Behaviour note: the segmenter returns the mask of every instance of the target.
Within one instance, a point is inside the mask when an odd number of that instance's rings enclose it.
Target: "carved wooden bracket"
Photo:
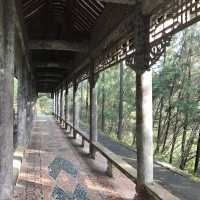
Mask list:
[[[127,66],[130,66],[133,70],[137,71],[141,71],[150,70],[153,65],[158,61],[165,51],[167,47],[170,43],[172,36],[173,35],[168,35],[157,40],[151,43],[150,42],[150,17],[148,16],[144,16],[141,11],[139,7],[137,10],[136,17],[135,29],[133,34],[134,42],[134,49],[133,53],[128,56],[127,55],[126,62]]]
[[[95,86],[97,82],[99,77],[99,74],[97,73],[95,73],[95,66],[93,61],[92,60],[91,65],[89,71],[89,82],[92,87],[96,87]]]
[[[153,43],[150,45],[149,57],[150,55],[149,66],[151,67],[157,62],[164,53],[166,49],[170,44],[172,38],[171,34],[170,36],[168,36],[164,38],[162,38],[159,42]]]
[[[74,92],[76,93],[76,92],[78,88],[78,84],[79,84],[76,78],[74,78],[73,83]]]
[[[134,46],[135,50],[134,51],[131,55],[127,57],[126,62],[126,64],[136,71],[144,71],[149,69],[150,68],[149,63],[149,57],[150,59],[149,52],[149,45],[150,47],[149,38],[150,20],[150,16],[147,16],[143,15],[142,10],[142,4],[140,3],[138,3],[136,8],[135,11],[135,22],[133,35],[134,41]]]

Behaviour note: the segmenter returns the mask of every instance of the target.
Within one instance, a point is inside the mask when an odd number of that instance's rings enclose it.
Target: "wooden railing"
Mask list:
[[[95,148],[95,150],[102,154],[107,160],[108,165],[107,168],[107,173],[109,176],[113,176],[112,173],[112,167],[115,166],[118,170],[135,183],[137,183],[137,172],[135,168],[134,168],[129,164],[114,153],[98,142],[94,142],[90,141],[89,136],[86,134],[81,130],[73,127],[74,126],[70,122],[66,122],[63,118],[54,114],[54,115],[59,122],[69,129],[69,132],[75,131],[75,133],[81,136],[82,140],[82,145],[84,148],[84,142],[86,141]],[[147,184],[145,185],[145,189],[149,196],[149,200],[181,200],[169,192],[157,183],[153,183],[151,184]]]

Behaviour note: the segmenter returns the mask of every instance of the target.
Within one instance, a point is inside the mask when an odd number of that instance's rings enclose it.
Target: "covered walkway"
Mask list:
[[[137,184],[137,194],[141,199],[154,200],[175,200],[179,199],[154,181],[153,164],[153,125],[152,84],[152,67],[162,56],[170,42],[173,35],[200,20],[200,2],[196,0],[171,0],[167,1],[161,0],[0,0],[0,7],[0,200],[13,200],[13,154],[15,148],[25,150],[25,156],[15,190],[15,199],[32,199],[36,200],[49,199],[51,194],[53,199],[95,199],[133,199],[135,194],[135,184]],[[124,61],[136,74],[136,131],[137,153],[137,169],[135,169],[119,157],[97,141],[98,135],[97,122],[98,118],[97,85],[99,74],[106,69]],[[87,79],[89,83],[90,95],[89,108],[90,128],[89,137],[79,131],[78,102],[78,91],[80,82]],[[54,101],[54,115],[64,126],[66,130],[70,130],[69,134],[74,140],[70,139],[55,123],[52,118],[44,117],[39,117],[33,127],[36,116],[36,103],[40,93],[47,93]],[[13,97],[13,80],[15,76],[18,80],[17,106],[14,108]],[[72,124],[69,124],[69,88],[72,88]],[[122,172],[114,170],[114,178],[110,179],[105,174],[105,169],[109,176],[113,175],[113,165]],[[78,149],[75,140],[80,142],[84,149]],[[15,127],[14,120],[18,121]],[[12,141],[15,137],[16,144]],[[83,146],[86,139],[87,145]],[[16,130],[14,138],[14,126]]]
[[[32,132],[31,143],[29,147],[25,152],[25,156],[22,165],[20,173],[15,189],[14,200],[37,200],[41,199],[46,200],[51,199],[50,197],[55,200],[70,199],[74,194],[80,200],[84,200],[88,199],[93,200],[103,200],[107,199],[124,200],[130,200],[134,198],[135,194],[135,184],[128,179],[121,173],[117,170],[114,171],[114,178],[110,178],[105,174],[106,168],[106,160],[98,153],[95,160],[88,159],[88,147],[86,144],[84,149],[77,148],[79,141],[74,142],[67,135],[64,130],[57,125],[52,117],[40,116],[37,120]],[[63,165],[60,171],[60,165],[62,165],[59,159],[63,159],[66,161]],[[50,164],[54,161],[54,165]],[[53,174],[51,170],[55,170]],[[69,170],[70,166],[73,169]],[[58,170],[61,173],[57,173]]]

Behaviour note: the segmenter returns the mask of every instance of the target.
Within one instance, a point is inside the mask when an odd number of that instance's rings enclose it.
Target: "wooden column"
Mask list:
[[[1,0],[0,3],[0,199],[5,200],[12,200],[13,188],[12,184],[13,178],[13,86],[14,62],[15,26],[15,22],[14,18],[15,12],[15,1],[11,0]]]
[[[135,36],[135,45],[136,49],[135,56],[135,61],[136,81],[136,127],[137,149],[137,184],[138,192],[143,189],[144,184],[153,183],[153,127],[152,123],[153,119],[152,104],[152,73],[149,67],[149,37],[150,17],[142,15],[142,10],[140,5],[137,10],[138,12],[136,17]]]
[[[79,98],[76,98],[77,88],[78,90],[78,84],[76,80],[74,80],[73,83],[73,126],[74,128],[78,128],[79,124],[79,106],[77,100]],[[73,138],[76,139],[76,135],[77,135],[75,130],[73,130]]]
[[[97,142],[98,138],[97,125],[97,115],[98,117],[97,108],[97,94],[96,83],[98,79],[97,75],[94,74],[94,65],[93,62],[90,68],[90,75],[89,79],[90,85],[90,141],[93,142]],[[90,154],[93,159],[95,158],[95,150],[92,144],[90,144]]]
[[[54,116],[56,113],[56,93],[54,91]]]
[[[26,104],[26,93],[25,89],[26,89],[25,79],[26,75],[25,71],[26,69],[24,63],[20,66],[19,67],[19,76],[18,92],[18,125],[17,142],[19,146],[21,146],[25,147],[26,141],[25,143],[26,133],[26,111],[27,113]]]
[[[136,122],[137,144],[137,151],[138,169],[137,167],[138,173],[138,183],[146,184],[147,183],[152,183],[153,181],[153,142],[152,109],[152,72],[150,71],[147,71],[143,72],[137,72],[136,75]]]
[[[25,146],[29,146],[28,145],[30,141],[31,133],[31,117],[30,119],[31,115],[31,89],[32,91],[31,86],[32,88],[31,73],[27,70],[25,70],[26,74],[25,81],[25,88],[26,100],[25,104],[26,108],[26,132],[25,137],[26,135],[25,140]]]
[[[55,103],[54,107],[55,106],[54,108],[55,112],[55,117],[57,114],[57,101],[56,90],[54,93]]]
[[[56,112],[57,117],[57,121],[59,119],[58,115],[59,117],[59,91],[57,91],[56,94],[56,108],[57,114]]]
[[[30,136],[29,141],[31,137],[31,132],[33,125],[33,89],[32,82],[32,78],[31,76],[30,87],[30,93],[29,102],[30,106],[29,104],[30,109],[30,113],[29,118],[30,118],[29,123],[29,128]]]
[[[59,121],[60,111],[60,91],[58,89],[58,102],[57,100],[58,108],[57,106],[58,112],[58,119]]]
[[[68,85],[66,85],[65,94],[65,128],[67,129],[68,115]]]
[[[62,124],[63,110],[63,87],[61,87],[60,92],[60,123]]]
[[[36,110],[36,103],[37,99],[36,88],[35,81],[33,85],[32,96],[32,129],[34,124],[34,123],[36,119],[36,113],[37,115]]]

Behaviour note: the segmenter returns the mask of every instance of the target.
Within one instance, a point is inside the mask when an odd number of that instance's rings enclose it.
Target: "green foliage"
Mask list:
[[[157,128],[160,122],[161,126],[161,144],[157,144],[158,147],[164,144],[164,138],[166,141],[166,145],[162,147],[162,151],[155,155],[162,160],[170,160],[175,165],[191,172],[194,166],[197,135],[198,131],[200,131],[200,127],[198,122],[200,119],[199,105],[200,99],[199,97],[200,83],[197,78],[200,74],[198,67],[200,51],[199,47],[200,43],[200,34],[198,26],[194,26],[175,36],[172,41],[172,45],[167,50],[165,56],[156,72],[154,72],[153,83],[154,107],[154,126]],[[159,119],[160,113],[159,113],[161,106],[160,102],[161,98],[164,98],[164,107],[162,111],[162,119]]]
[[[199,79],[200,73],[199,65],[200,61],[200,33],[199,26],[196,25],[174,36],[170,48],[169,46],[158,64],[153,67],[153,102],[154,108],[153,112],[154,116],[154,142],[155,146],[160,148],[155,154],[156,159],[169,162],[176,166],[192,172],[194,167],[198,136],[200,129],[200,83]],[[100,73],[97,85],[98,93],[98,128],[102,131],[102,123],[103,117],[105,122],[103,133],[117,141],[117,135],[119,112],[119,96],[120,72],[118,64]],[[124,72],[123,76],[124,81],[123,90],[123,136],[121,142],[127,145],[135,147],[135,120],[136,122],[135,101],[136,90],[135,83],[135,74],[133,70],[124,65]],[[81,121],[85,122],[84,128],[88,127],[89,117],[89,88],[88,81],[84,81],[80,87],[79,94],[81,97]],[[158,140],[158,131],[160,131],[160,140]],[[105,96],[103,100],[103,92]]]
[[[39,94],[39,97],[37,101],[37,109],[38,113],[42,114],[46,114],[48,115],[52,114],[53,110],[53,100],[51,99],[49,94]]]

